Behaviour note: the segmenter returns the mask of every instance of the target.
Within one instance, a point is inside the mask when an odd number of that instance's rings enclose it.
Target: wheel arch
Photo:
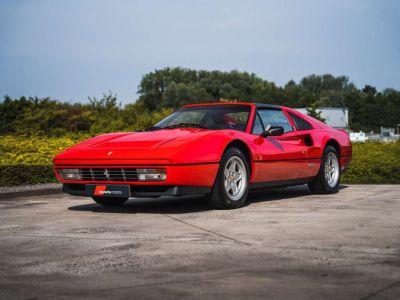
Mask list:
[[[324,149],[324,151],[327,146],[332,146],[337,152],[340,158],[341,155],[340,146],[339,144],[335,139],[331,138],[325,143]]]
[[[253,161],[251,152],[247,144],[241,140],[236,139],[231,141],[226,145],[226,146],[222,154],[222,155],[230,148],[235,147],[242,151],[242,152],[246,158],[250,170],[250,176],[249,176],[251,179],[253,172],[253,167],[252,165]]]

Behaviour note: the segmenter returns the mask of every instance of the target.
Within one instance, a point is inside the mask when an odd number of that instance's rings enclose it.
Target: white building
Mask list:
[[[368,139],[367,134],[361,131],[359,132],[350,132],[349,134],[351,142],[364,142]]]
[[[349,121],[348,108],[339,108],[327,107],[323,107],[318,109],[317,108],[317,112],[321,112],[321,117],[325,119],[325,123],[330,126],[337,129],[348,129],[349,127]],[[295,110],[307,115],[307,113],[306,108],[299,108]]]

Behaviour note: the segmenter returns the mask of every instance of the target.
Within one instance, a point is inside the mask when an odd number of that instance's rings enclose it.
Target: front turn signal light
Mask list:
[[[164,169],[137,169],[137,174],[139,182],[140,181],[163,181],[167,179],[166,170]]]
[[[67,169],[57,169],[57,171],[61,178],[65,179],[66,180],[82,180],[82,173],[80,169],[69,169],[65,168]]]

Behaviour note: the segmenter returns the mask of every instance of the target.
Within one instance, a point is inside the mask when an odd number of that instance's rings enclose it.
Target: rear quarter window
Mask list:
[[[288,112],[288,113],[292,119],[295,125],[297,130],[299,131],[304,130],[308,130],[313,129],[313,126],[309,122],[302,118],[290,112]]]

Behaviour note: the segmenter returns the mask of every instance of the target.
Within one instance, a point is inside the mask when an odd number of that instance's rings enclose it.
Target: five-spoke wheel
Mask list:
[[[328,185],[332,188],[336,186],[338,182],[340,173],[339,170],[339,164],[338,159],[334,152],[329,152],[326,156],[324,163],[325,177],[325,179]]]
[[[229,198],[234,201],[239,200],[243,195],[246,190],[247,186],[247,180],[243,178],[247,178],[247,174],[245,165],[241,158],[237,156],[232,156],[228,161],[225,167],[224,178],[224,184],[225,190]]]
[[[214,207],[222,209],[229,209],[241,207],[246,200],[249,188],[249,168],[247,160],[241,150],[233,147],[226,150],[222,157],[218,174],[212,192],[209,196],[209,201]]]
[[[317,193],[323,194],[334,193],[338,191],[340,179],[340,173],[339,156],[337,151],[333,146],[328,145],[325,149],[323,154],[321,166],[317,176],[308,184],[312,192]]]

